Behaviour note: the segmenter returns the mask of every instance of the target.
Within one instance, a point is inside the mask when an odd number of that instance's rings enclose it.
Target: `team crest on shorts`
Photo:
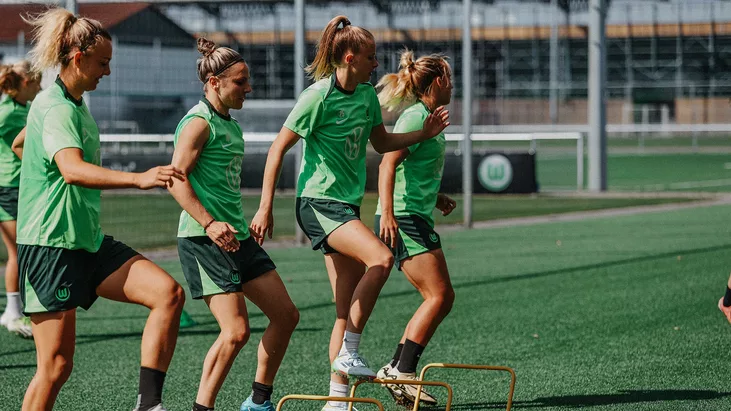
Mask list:
[[[71,292],[68,286],[61,286],[56,289],[55,294],[56,299],[61,302],[66,302],[70,297]]]

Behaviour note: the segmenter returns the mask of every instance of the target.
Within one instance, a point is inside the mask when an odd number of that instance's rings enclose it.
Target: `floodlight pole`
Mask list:
[[[605,26],[606,20],[606,0],[591,0],[589,10],[589,104],[589,135],[588,139],[589,173],[588,190],[594,192],[607,191],[606,112],[605,98],[606,100],[606,71]]]
[[[77,0],[65,0],[65,4],[66,4],[65,8],[69,11],[75,15],[78,14],[78,4]]]
[[[294,72],[295,87],[294,90],[294,97],[296,100],[304,89],[305,80],[303,68],[305,63],[305,0],[294,0],[295,16]],[[301,166],[303,151],[303,142],[299,141],[295,147],[294,174],[294,183],[295,191],[297,191],[299,173]],[[306,240],[305,234],[295,221],[295,238],[297,244],[304,244]]]
[[[462,74],[463,80],[462,91],[463,95],[462,106],[463,123],[462,128],[463,132],[462,149],[463,181],[463,223],[465,228],[471,228],[473,224],[472,205],[473,181],[472,150],[471,132],[472,122],[472,47],[471,26],[472,0],[463,0],[463,36],[462,59]]]

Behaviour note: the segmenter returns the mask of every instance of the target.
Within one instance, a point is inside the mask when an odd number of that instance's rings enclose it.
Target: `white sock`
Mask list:
[[[348,384],[341,384],[330,380],[330,389],[329,396],[334,397],[348,397]],[[342,406],[347,405],[347,402],[337,402],[329,401],[330,406]]]
[[[340,350],[339,355],[347,353],[357,353],[360,344],[361,334],[346,331],[343,339],[343,343]]]
[[[22,316],[22,309],[20,297],[20,292],[7,292],[7,304],[5,310],[5,314],[13,318],[17,318]]]

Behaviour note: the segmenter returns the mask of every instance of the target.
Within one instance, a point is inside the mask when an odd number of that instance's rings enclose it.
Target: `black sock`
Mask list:
[[[194,403],[192,411],[214,411],[214,408],[210,408],[199,404],[197,402],[195,403]]]
[[[727,285],[727,289],[723,300],[723,306],[727,307],[731,306],[731,287],[730,289]]]
[[[399,343],[396,350],[394,355],[390,363],[391,367],[396,367],[397,364],[400,358],[404,344],[400,343]]]
[[[407,339],[404,344],[398,365],[398,371],[402,373],[414,373],[425,347],[422,346],[408,339]]]
[[[166,374],[165,372],[145,367],[140,367],[139,394],[140,400],[139,411],[148,411],[161,403],[162,392]]]
[[[257,382],[253,382],[252,387],[253,392],[252,397],[253,402],[258,405],[262,404],[266,401],[271,399],[271,397],[273,390],[273,386],[262,384]]]

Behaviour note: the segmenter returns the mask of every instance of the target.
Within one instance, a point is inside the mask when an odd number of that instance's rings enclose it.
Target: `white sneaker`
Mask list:
[[[375,378],[376,374],[369,368],[364,358],[363,358],[357,353],[345,353],[338,356],[331,365],[331,371],[340,375],[348,377],[367,378]]]
[[[8,311],[4,311],[2,315],[0,317],[0,325],[7,328],[8,323],[10,322],[11,318]]]
[[[32,329],[30,319],[27,317],[23,316],[9,321],[6,326],[9,331],[23,338],[32,339],[33,337]]]
[[[348,403],[346,402],[338,402],[339,405],[333,405],[329,402],[327,402],[321,411],[340,411],[347,410],[348,408]],[[355,406],[351,409],[354,411],[358,411],[355,407]]]

